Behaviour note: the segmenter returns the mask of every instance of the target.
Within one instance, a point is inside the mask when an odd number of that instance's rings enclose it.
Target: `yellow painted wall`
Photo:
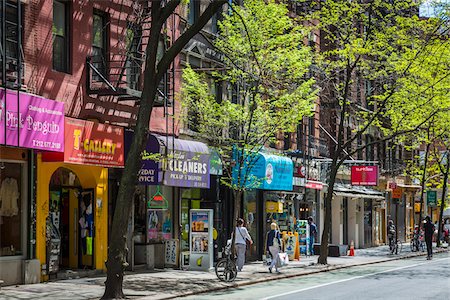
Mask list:
[[[82,165],[68,164],[60,162],[42,162],[41,154],[38,154],[37,163],[36,217],[36,257],[40,260],[41,265],[46,263],[46,221],[49,211],[49,188],[50,180],[53,174],[58,168],[63,167],[68,169],[75,173],[79,179],[83,189],[93,188],[95,192],[94,199],[96,208],[95,215],[95,269],[107,270],[104,263],[107,258],[108,226],[108,169],[102,167]],[[101,208],[97,205],[101,199]]]

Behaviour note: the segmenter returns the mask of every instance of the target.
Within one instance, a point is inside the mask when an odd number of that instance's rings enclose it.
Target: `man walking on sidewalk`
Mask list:
[[[309,243],[309,247],[311,256],[315,255],[314,254],[314,249],[313,249],[316,233],[317,235],[317,226],[314,224],[313,219],[312,217],[308,217],[308,221],[310,232]]]
[[[431,220],[429,216],[426,216],[425,221],[424,227],[425,233],[425,240],[427,248],[427,260],[433,259],[432,258],[432,239],[435,229],[435,227]]]

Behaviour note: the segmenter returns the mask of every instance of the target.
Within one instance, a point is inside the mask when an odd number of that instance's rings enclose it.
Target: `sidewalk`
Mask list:
[[[184,271],[168,269],[144,273],[130,273],[124,277],[124,292],[128,298],[137,299],[168,299],[184,295],[191,295],[209,291],[225,289],[229,287],[237,287],[255,283],[316,273],[354,266],[425,255],[427,253],[411,253],[408,244],[403,244],[403,252],[399,255],[389,255],[387,246],[365,249],[357,249],[354,257],[329,257],[327,266],[317,265],[317,256],[311,257],[301,257],[301,261],[295,261],[283,268],[281,274],[270,274],[267,268],[263,266],[262,262],[247,264],[234,283],[223,283],[217,279],[214,272],[204,272]],[[103,295],[105,276],[98,277],[74,279],[38,284],[3,287],[0,291],[0,299],[68,299],[72,300],[81,299],[98,299]],[[447,251],[447,249],[433,250],[437,252]]]

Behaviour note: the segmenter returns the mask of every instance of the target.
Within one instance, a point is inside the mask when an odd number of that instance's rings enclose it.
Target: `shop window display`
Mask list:
[[[149,186],[149,198],[147,202],[147,236],[148,242],[159,242],[171,239],[172,237],[172,219],[171,215],[172,207],[172,192],[170,187],[160,186]]]
[[[0,256],[10,256],[23,255],[22,234],[22,192],[21,194],[22,187],[23,165],[18,163],[13,163],[1,162],[0,181]]]
[[[294,200],[288,195],[281,195],[280,193],[266,192],[264,194],[264,200],[266,204],[266,215],[267,225],[266,231],[270,230],[269,223],[275,222],[278,224],[280,231],[293,232],[295,228],[295,215]]]

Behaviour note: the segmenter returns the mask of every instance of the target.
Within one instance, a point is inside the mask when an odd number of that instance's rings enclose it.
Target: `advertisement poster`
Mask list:
[[[213,267],[213,222],[213,210],[209,209],[190,209],[190,251],[189,266],[190,270],[198,270],[207,271]]]
[[[198,211],[196,212],[192,212],[191,215],[191,227],[192,232],[208,232],[209,226],[209,220],[208,222],[209,215],[207,211]]]
[[[170,215],[170,211],[167,209],[148,209],[147,212],[148,219],[147,222],[147,239],[150,240],[159,240],[157,241],[167,240],[171,239],[172,235],[171,230],[172,227]]]
[[[0,89],[0,144],[47,151],[64,152],[64,103],[21,92],[19,94],[15,91]]]
[[[124,131],[122,127],[71,118],[65,118],[65,142],[64,161],[68,163],[94,165],[108,167],[124,167]]]

